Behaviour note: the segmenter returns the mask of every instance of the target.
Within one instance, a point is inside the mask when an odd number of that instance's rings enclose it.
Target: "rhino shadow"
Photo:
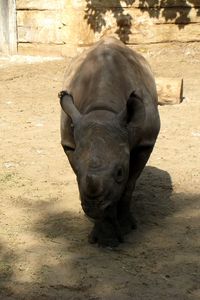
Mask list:
[[[15,264],[18,258],[18,257],[13,249],[10,248],[6,245],[5,240],[3,242],[1,239],[0,244],[0,299],[7,299],[7,298],[11,299],[14,294],[14,292],[10,284],[14,271],[13,272],[14,266]]]
[[[170,175],[166,171],[153,167],[147,166],[138,180],[133,196],[132,205],[132,212],[137,221],[139,230],[144,227],[148,230],[148,226],[157,225],[167,216],[173,213],[174,209],[173,203],[170,199],[172,192],[172,183]],[[79,243],[83,242],[87,243],[87,235],[92,227],[91,221],[83,214],[75,215],[69,211],[65,211],[61,213],[52,213],[47,211],[41,222],[36,223],[35,230],[43,233],[47,238],[52,238],[65,237],[69,242],[69,238]]]
[[[179,288],[179,284],[182,280],[184,275],[187,281],[186,287],[191,291],[196,289],[195,275],[198,271],[198,267],[195,262],[196,256],[194,244],[199,231],[199,224],[197,218],[192,218],[189,226],[184,218],[179,220],[178,229],[174,230],[174,221],[173,215],[176,213],[187,212],[191,207],[194,211],[199,205],[199,196],[195,195],[173,193],[171,176],[165,171],[148,165],[144,170],[137,184],[136,190],[133,196],[132,211],[138,221],[138,229],[127,236],[126,242],[115,249],[100,248],[87,243],[87,235],[91,228],[90,221],[81,213],[68,211],[56,212],[52,209],[51,201],[42,203],[36,209],[43,212],[32,227],[32,231],[45,242],[37,250],[37,261],[35,261],[38,279],[26,283],[18,283],[20,290],[18,294],[11,290],[12,299],[54,299],[113,300],[150,299],[171,299],[176,295],[171,293],[166,281],[170,281],[170,276],[175,276],[171,284],[176,283],[177,289],[173,292],[178,294],[180,299],[184,299],[185,290]],[[7,289],[7,285],[4,286],[4,299],[11,299]],[[46,243],[50,245],[52,249],[47,248],[49,252],[44,256],[44,250]],[[180,258],[176,261],[171,253]],[[181,277],[178,270],[183,270]],[[183,255],[186,250],[187,256]],[[159,266],[158,271],[155,266]],[[156,237],[159,232],[160,236]]]
[[[133,194],[132,207],[132,211],[135,217],[138,221],[138,227],[142,226],[146,226],[154,224],[158,224],[160,220],[173,213],[174,211],[174,206],[171,200],[171,195],[173,190],[172,181],[170,176],[168,172],[151,166],[146,166],[136,184],[136,188]]]

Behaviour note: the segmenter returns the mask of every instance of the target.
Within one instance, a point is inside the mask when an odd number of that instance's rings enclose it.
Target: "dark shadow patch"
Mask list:
[[[149,227],[154,225],[158,225],[160,221],[169,215],[173,214],[174,210],[174,206],[171,200],[172,190],[172,182],[170,176],[167,172],[154,167],[146,167],[143,172],[140,179],[138,181],[137,187],[134,193],[133,193],[132,210],[135,217],[138,221],[138,227]],[[47,206],[45,210],[46,214],[41,221],[35,225],[35,230],[44,234],[48,238],[52,239],[62,237],[66,238],[69,241],[73,241],[79,244],[82,243],[87,243],[87,236],[92,228],[92,224],[84,214],[79,215],[79,216],[67,211],[60,213],[49,213]],[[158,195],[163,195],[159,199]]]
[[[133,25],[133,16],[126,12],[126,7],[131,7],[135,2],[135,0],[124,0],[125,6],[124,8],[119,0],[106,1],[86,0],[85,14],[84,19],[86,19],[91,29],[95,32],[101,33],[103,29],[106,25],[106,13],[111,12],[116,21],[117,28],[115,32],[121,41],[128,44],[130,34],[132,34],[131,29]],[[166,22],[166,23],[170,21],[178,26],[181,31],[184,27],[192,22],[189,16],[191,9],[194,8],[196,13],[196,16],[200,16],[200,8],[199,4],[197,0],[182,0],[184,1],[176,0],[151,0],[153,1],[145,0],[139,0],[138,8],[143,12],[147,12],[150,18],[155,18],[159,19],[161,16]]]
[[[135,192],[133,194],[132,210],[135,216],[138,220],[139,224],[148,226],[152,224],[158,224],[158,222],[167,216],[173,214],[175,208],[173,202],[171,201],[171,197],[173,189],[171,178],[168,172],[161,170],[157,168],[148,166],[144,170],[139,179],[137,183]]]
[[[133,194],[132,211],[138,222],[138,227],[148,227],[157,224],[166,217],[173,214],[175,210],[174,205],[171,199],[173,189],[170,175],[166,172],[157,168],[148,166],[144,170],[137,184],[136,190]],[[43,211],[47,211],[43,217],[35,226],[34,230],[41,232],[48,238],[52,239],[60,237],[65,237],[68,241],[73,237],[73,241],[87,242],[87,236],[92,226],[92,224],[84,214],[76,215],[68,211],[65,211],[61,213],[56,213],[48,212],[48,205],[45,210],[43,206]]]
[[[42,203],[43,213],[32,228],[45,242],[50,244],[54,250],[54,263],[45,264],[42,257],[37,263],[37,269],[38,279],[28,283],[10,283],[17,285],[18,292],[2,299],[75,299],[79,300],[88,299],[93,300],[106,299],[160,299],[173,299],[176,294],[176,299],[186,299],[184,295],[192,295],[198,292],[199,265],[198,258],[198,248],[194,244],[199,233],[199,221],[191,215],[190,219],[182,217],[181,213],[187,213],[191,209],[198,209],[200,205],[198,195],[183,194],[177,194],[173,192],[172,180],[168,172],[154,167],[146,167],[139,180],[133,199],[133,211],[138,220],[138,229],[129,236],[124,244],[113,250],[90,245],[87,241],[87,235],[92,227],[84,215],[67,211],[57,213],[52,212],[52,206],[48,202]],[[2,285],[5,292],[8,285]],[[42,210],[38,206],[38,211]]]
[[[9,286],[9,282],[10,282],[13,275],[13,266],[17,258],[13,250],[8,249],[6,245],[2,242],[0,242],[0,299],[6,299],[10,297],[12,297],[9,299],[14,299],[12,298],[14,291],[13,293],[12,287]]]
[[[116,22],[117,28],[115,33],[117,34],[121,41],[125,42],[124,43],[129,41],[129,36],[131,33],[132,20],[132,16],[128,13],[125,13],[123,8],[119,0],[115,0],[110,2],[109,6],[108,3],[102,2],[104,3],[99,2],[97,5],[95,1],[86,0],[85,14],[84,19],[86,19],[88,24],[89,24],[91,29],[95,32],[101,33],[102,30],[105,25],[106,27],[106,20],[105,15],[107,12],[111,12],[116,20]],[[135,0],[125,0],[126,5],[129,5],[133,4]]]
[[[87,233],[90,229],[90,222],[86,219],[88,218],[81,215],[79,216],[72,213],[68,211],[65,211],[61,213],[49,213],[47,209],[46,215],[44,215],[43,219],[38,222],[35,226],[34,230],[38,232],[42,232],[46,238],[48,238],[52,240],[58,238],[64,238],[69,242],[75,242],[79,244],[82,242],[86,242],[87,244]]]

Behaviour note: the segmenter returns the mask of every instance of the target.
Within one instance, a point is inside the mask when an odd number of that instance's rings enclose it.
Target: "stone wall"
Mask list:
[[[113,35],[130,45],[141,45],[147,46],[151,44],[178,42],[186,43],[195,41],[200,42],[200,0],[126,0],[122,1],[116,0],[51,0],[16,0],[17,8],[18,53],[29,54],[66,55],[71,56],[75,55],[77,51],[92,44],[97,41],[102,37],[108,35]]]

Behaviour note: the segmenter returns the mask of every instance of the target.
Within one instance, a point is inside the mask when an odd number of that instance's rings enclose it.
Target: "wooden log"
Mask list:
[[[59,28],[39,27],[38,28],[34,27],[18,27],[18,44],[19,42],[30,43],[37,43],[48,44],[46,43],[53,44],[62,44],[64,43],[62,37],[62,32]]]
[[[36,27],[34,28],[41,27],[56,28],[61,27],[63,26],[61,18],[61,13],[58,11],[41,10],[41,11],[36,10],[30,11],[32,10],[23,10],[17,12],[17,23],[18,27]]]
[[[65,4],[65,0],[18,0],[16,1],[17,9],[18,10],[22,9],[37,10],[59,10],[64,8]]]
[[[176,10],[170,9],[163,10],[163,9],[157,11],[157,16],[151,17],[150,18],[149,11],[142,11],[138,9],[133,8],[129,9],[125,9],[122,11],[116,9],[104,11],[103,14],[101,9],[100,11],[88,12],[81,9],[66,11],[68,10],[63,10],[62,15],[62,22],[67,25],[63,32],[63,39],[66,41],[76,36],[77,38],[78,46],[83,46],[90,45],[100,39],[101,37],[110,35],[115,36],[128,44],[143,44],[154,43],[175,42],[173,41],[181,42],[200,41],[200,17],[195,9],[188,10],[182,8],[179,10],[183,13],[181,19]],[[187,23],[187,27],[183,25]],[[70,34],[71,31],[73,35]]]
[[[170,0],[166,1],[160,0],[154,1],[156,0],[147,0],[143,1],[139,0],[130,1],[124,0],[119,1],[113,0],[94,0],[90,1],[86,0],[66,0],[65,2],[65,6],[68,6],[76,8],[85,7],[107,8],[121,8],[132,7],[147,8],[158,7],[156,8],[169,7],[200,7],[200,3],[199,0],[193,0],[192,2],[188,0],[187,1],[179,0],[173,1],[175,0]],[[29,1],[27,0],[23,0],[24,1]],[[22,0],[18,0],[18,1],[22,1]]]
[[[180,104],[183,100],[183,79],[165,78],[159,77],[161,78],[156,78],[156,84],[158,95],[158,104],[161,105],[167,105]]]
[[[128,36],[127,41],[127,43],[133,44],[146,43],[152,43],[175,42],[189,42],[200,41],[200,24],[198,23],[196,24],[189,24],[180,30],[179,27],[172,24],[156,25],[152,25],[150,28],[146,23],[144,26],[140,25],[130,28],[132,29],[132,33]]]
[[[26,10],[18,11],[17,15],[18,33],[18,42],[49,43],[61,44],[70,42],[82,46],[90,45],[99,40],[102,36],[111,35],[118,37],[127,44],[138,44],[159,43],[176,41],[181,42],[196,41],[200,41],[200,16],[194,8],[188,11],[186,8],[179,8],[182,17],[180,18],[179,13],[173,8],[159,9],[147,10],[143,10],[136,8],[129,8],[122,11],[117,9],[108,10],[102,13],[102,10],[98,11],[93,15],[89,12],[79,9],[69,8],[67,9],[51,11],[47,10]],[[189,24],[186,22],[192,22]]]
[[[132,24],[138,23],[161,24],[175,24],[178,26],[183,24],[196,23],[200,23],[200,16],[197,12],[197,8],[193,8],[189,9],[184,7],[180,7],[176,8],[177,7],[167,8],[169,7],[165,8],[158,8],[140,9],[136,8],[126,9],[124,10],[123,15],[130,15],[132,19]]]
[[[57,45],[53,44],[53,45],[48,44],[30,43],[24,43],[20,42],[19,44],[18,42],[18,54],[23,55],[30,55],[53,56],[57,56],[61,55],[61,45]]]
[[[146,23],[151,24],[164,24],[166,23],[180,25],[178,24],[200,23],[200,16],[196,8],[188,9],[184,7],[180,7],[176,8],[151,8],[147,9],[141,8],[125,8],[122,10],[117,8],[107,9],[106,8],[98,9],[94,8],[93,10],[89,11],[82,9],[75,9],[69,8],[62,11],[62,15],[68,16],[70,11],[70,16],[76,15],[82,11],[82,21],[88,23],[93,28],[96,26],[93,23],[103,20],[107,23],[110,23],[108,18],[114,19],[115,23],[120,19],[125,19],[123,20],[129,19],[132,25],[141,23],[144,24]]]
[[[151,24],[139,24],[129,25],[126,21],[122,21],[120,26],[115,26],[115,20],[113,20],[113,24],[111,18],[109,23],[100,30],[95,31],[94,40],[85,40],[83,45],[91,44],[97,41],[102,37],[111,35],[121,39],[124,43],[132,45],[154,43],[180,42],[191,42],[200,41],[200,23],[194,24],[189,24],[185,26],[180,30],[179,27],[172,24],[161,24],[159,25],[155,24],[149,25]],[[81,39],[77,46],[83,46]],[[125,24],[123,26],[122,22]]]
[[[77,49],[76,45],[68,43],[69,44],[58,45],[60,44],[49,44],[31,43],[18,43],[18,53],[22,55],[32,55],[51,56],[55,56],[72,57],[76,56],[79,50]]]
[[[95,32],[91,29],[86,20],[84,20],[84,11],[80,10],[74,12],[75,11],[72,9],[57,12],[43,11],[19,11],[17,15],[18,23],[18,43],[38,43],[45,44],[49,43],[54,44],[73,44],[77,46],[79,44],[83,45],[95,42]]]

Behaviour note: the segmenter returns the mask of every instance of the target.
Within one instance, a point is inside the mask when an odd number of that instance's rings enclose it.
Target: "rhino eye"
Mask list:
[[[117,167],[119,168],[116,168],[114,177],[116,182],[119,183],[121,183],[123,181],[124,177],[124,171],[122,167]]]

